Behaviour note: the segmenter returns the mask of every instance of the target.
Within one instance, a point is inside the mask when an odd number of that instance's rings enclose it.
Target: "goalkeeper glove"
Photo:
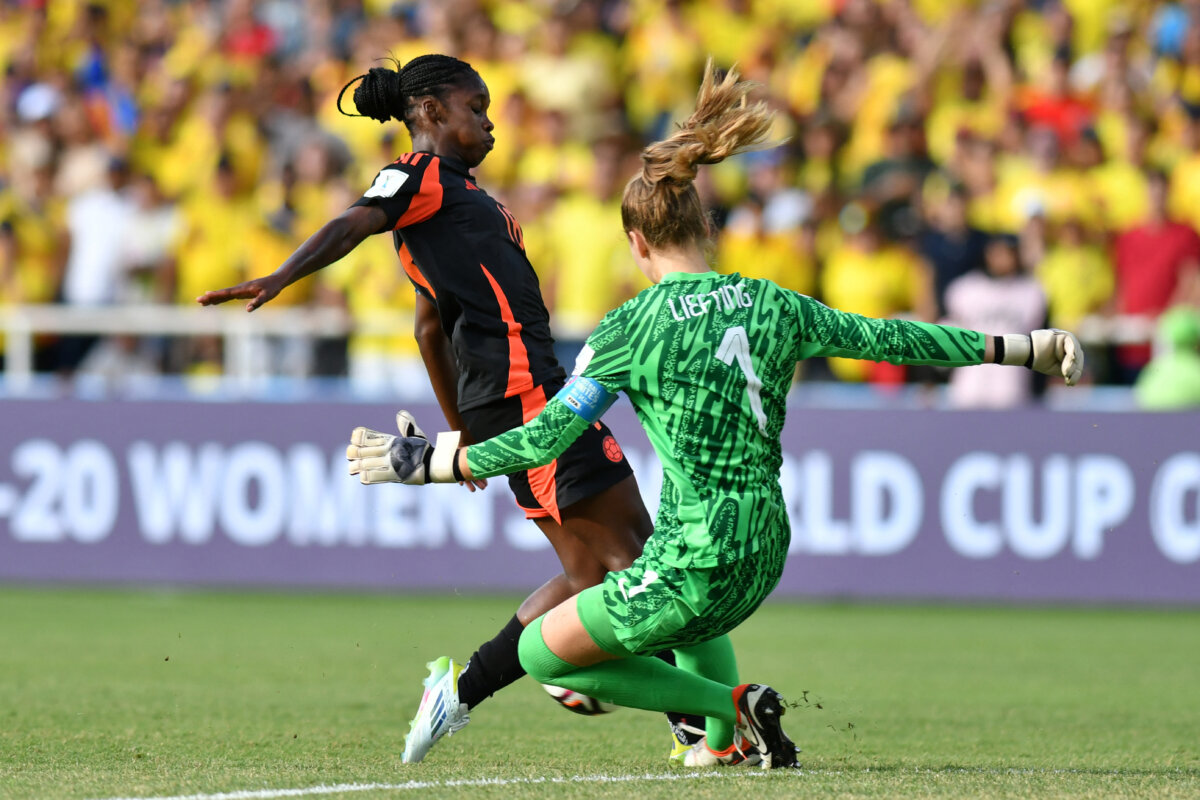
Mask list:
[[[1000,364],[1025,366],[1043,374],[1061,376],[1068,385],[1076,385],[1084,369],[1084,351],[1075,335],[1062,329],[1041,329],[1033,331],[1030,335],[1010,334],[1001,337],[1003,352],[998,360]]]
[[[448,483],[464,480],[456,475],[456,456],[461,435],[458,431],[438,433],[436,445],[431,444],[410,413],[402,410],[395,415],[400,436],[384,433],[363,427],[354,428],[346,451],[350,475],[358,475],[363,484],[397,482],[412,485],[423,485],[431,482]]]

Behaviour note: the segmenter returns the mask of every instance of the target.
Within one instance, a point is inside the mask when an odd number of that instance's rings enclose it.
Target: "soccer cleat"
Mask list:
[[[423,682],[425,690],[416,715],[411,722],[409,731],[405,738],[405,745],[402,758],[402,763],[416,763],[421,761],[436,742],[445,735],[449,735],[463,728],[469,721],[467,705],[459,701],[457,686],[458,677],[464,669],[448,657],[441,657],[427,664],[430,674]]]
[[[737,711],[736,727],[750,744],[762,754],[762,765],[764,769],[797,766],[796,754],[797,749],[781,727],[780,718],[786,710],[779,694],[772,687],[756,684],[745,684],[734,688],[733,698]]]
[[[669,756],[669,761],[676,763],[683,763],[685,757],[696,744],[705,742],[705,731],[688,723],[688,718],[682,715],[668,714],[672,739],[672,750]]]
[[[737,736],[734,743],[724,750],[720,751],[715,751],[709,748],[706,740],[700,741],[687,750],[682,759],[682,764],[687,767],[742,766],[752,766],[759,765],[762,761],[762,756],[758,750],[741,736]]]

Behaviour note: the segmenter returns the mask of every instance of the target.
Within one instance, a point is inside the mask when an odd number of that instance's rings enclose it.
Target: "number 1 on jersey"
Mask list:
[[[762,383],[755,371],[750,357],[748,336],[743,326],[738,325],[727,329],[716,354],[718,359],[733,367],[735,361],[747,379],[746,391],[749,397],[750,406],[756,418],[759,430],[762,434],[767,435],[767,419],[763,409],[761,397]]]

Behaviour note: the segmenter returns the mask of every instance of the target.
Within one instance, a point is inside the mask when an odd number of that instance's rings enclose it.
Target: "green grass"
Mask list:
[[[690,773],[666,767],[666,725],[657,714],[628,710],[589,720],[561,711],[528,679],[481,705],[465,731],[438,744],[425,763],[407,768],[399,762],[403,732],[417,702],[426,659],[444,653],[465,657],[509,618],[518,599],[486,597],[199,593],[0,588],[0,798],[96,798],[177,795],[347,784],[420,782],[423,786],[319,795],[374,800],[385,797],[559,798],[1026,797],[1037,798],[1200,797],[1200,612],[1184,611],[769,604],[733,635],[745,679],[770,682],[797,704],[786,717],[788,731],[804,749],[799,774],[726,770],[702,779],[670,780]],[[625,782],[569,781],[574,776],[655,776]]]

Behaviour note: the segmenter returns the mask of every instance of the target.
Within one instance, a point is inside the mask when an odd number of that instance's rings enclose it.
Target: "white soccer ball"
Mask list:
[[[566,688],[545,684],[541,684],[547,693],[558,703],[563,707],[575,713],[586,716],[595,716],[615,711],[619,706],[598,700],[587,695]]]

